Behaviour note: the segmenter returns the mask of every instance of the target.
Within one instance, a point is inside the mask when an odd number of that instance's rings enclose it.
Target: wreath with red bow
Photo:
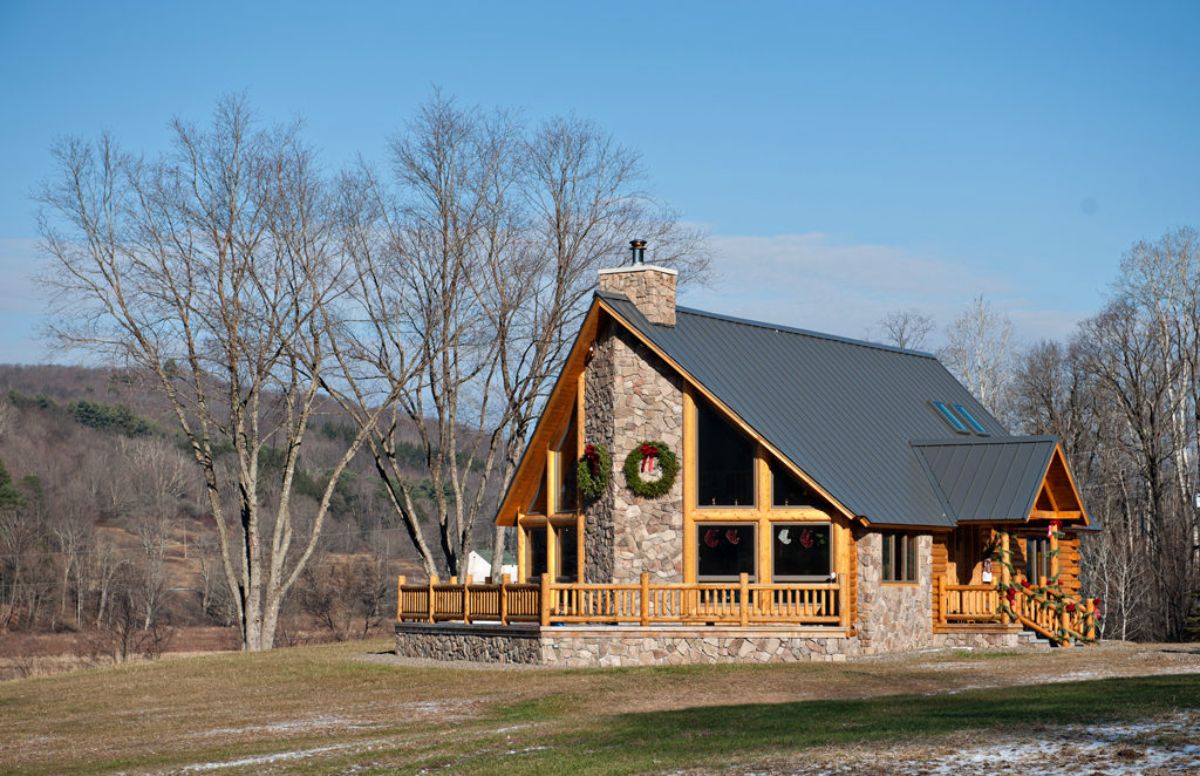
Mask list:
[[[660,441],[642,441],[627,456],[624,463],[624,473],[627,487],[637,495],[644,498],[656,498],[666,494],[671,490],[678,473],[678,462],[675,455],[666,444]],[[644,480],[642,474],[651,474],[657,471],[661,475],[656,479]]]
[[[577,466],[577,480],[580,492],[586,499],[593,500],[602,495],[608,486],[612,463],[610,455],[606,447],[602,444],[597,443],[586,445]]]

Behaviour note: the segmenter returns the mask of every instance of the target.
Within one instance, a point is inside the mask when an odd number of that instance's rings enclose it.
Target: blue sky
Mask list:
[[[1009,314],[1024,341],[1063,336],[1099,305],[1128,244],[1185,224],[1200,226],[1200,88],[1199,3],[620,3],[420,3],[0,2],[0,362],[57,360],[36,337],[41,303],[28,277],[38,268],[32,191],[50,171],[48,148],[57,136],[112,131],[126,147],[151,150],[164,144],[172,115],[204,120],[221,94],[244,90],[264,118],[305,117],[308,136],[333,168],[359,154],[382,161],[387,139],[437,85],[467,104],[518,106],[531,118],[570,111],[596,120],[643,155],[652,191],[712,234],[717,279],[711,288],[689,290],[684,303],[859,337],[888,310],[916,307],[945,322],[980,292]]]

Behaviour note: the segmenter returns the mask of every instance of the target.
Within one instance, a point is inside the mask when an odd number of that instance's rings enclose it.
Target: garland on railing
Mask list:
[[[623,469],[627,487],[637,495],[644,498],[656,498],[669,492],[675,481],[678,471],[678,462],[676,457],[667,445],[660,441],[642,441],[626,457]],[[659,479],[645,480],[641,477],[641,473],[652,473],[657,468],[660,473]]]
[[[608,487],[612,465],[611,457],[605,445],[597,443],[586,445],[582,456],[577,465],[577,480],[580,492],[586,499],[593,500],[599,497]]]
[[[1101,619],[1100,608],[1101,598],[1094,598],[1091,611],[1086,606],[1081,609],[1078,602],[1066,594],[1062,589],[1058,573],[1047,579],[1044,585],[1035,585],[1023,578],[1017,583],[1017,572],[1011,560],[1011,549],[1002,549],[1000,553],[1000,565],[1009,572],[995,584],[999,592],[997,612],[1019,621],[1015,607],[1017,594],[1023,595],[1035,604],[1041,611],[1052,610],[1055,614],[1055,639],[1061,643],[1075,639],[1091,642],[1096,640],[1087,636],[1088,632]],[[1070,615],[1080,614],[1080,628],[1077,634],[1062,625],[1063,613]],[[1056,519],[1048,525],[1047,538],[1065,539],[1067,534],[1059,530],[1061,524]],[[1048,552],[1050,557],[1057,557],[1061,547],[1057,546]],[[1009,579],[1008,584],[1002,580],[1005,576]]]

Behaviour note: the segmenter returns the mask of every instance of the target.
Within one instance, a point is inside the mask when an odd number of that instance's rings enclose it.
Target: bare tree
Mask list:
[[[659,264],[688,264],[697,277],[706,267],[701,241],[639,191],[638,159],[589,122],[555,118],[530,131],[501,112],[484,116],[437,95],[393,144],[395,183],[388,187],[366,171],[354,189],[368,192],[373,207],[354,207],[372,218],[353,233],[359,280],[354,298],[368,325],[339,331],[342,390],[329,386],[362,429],[371,392],[394,387],[399,398],[386,422],[371,430],[369,445],[390,500],[420,553],[428,574],[443,568],[459,574],[473,545],[476,527],[514,471],[521,444],[581,319],[597,268],[616,261],[631,234],[655,239]],[[424,499],[416,492],[426,484],[407,477],[398,453],[404,432],[416,438],[429,476]],[[493,537],[494,574],[502,557],[503,533]],[[436,524],[438,555],[424,533],[426,523]]]
[[[914,309],[890,312],[876,322],[876,326],[881,330],[885,343],[901,348],[919,350],[925,347],[928,337],[935,328],[934,319]]]
[[[342,292],[347,283],[331,192],[294,126],[258,130],[244,101],[232,98],[221,101],[207,130],[175,120],[172,150],[160,158],[147,159],[124,153],[106,136],[94,146],[68,139],[54,149],[60,174],[44,188],[40,223],[46,251],[54,264],[45,281],[55,296],[58,334],[62,343],[136,366],[149,375],[168,402],[204,480],[207,501],[215,519],[226,582],[236,602],[244,650],[270,649],[281,605],[317,546],[334,485],[362,442],[360,437],[345,450],[311,519],[298,523],[290,500],[295,471],[319,394],[320,376],[326,360],[320,312]],[[223,471],[217,459],[224,445],[231,445],[238,508],[230,515],[221,498]],[[281,452],[281,466],[264,472],[259,462],[271,448]],[[263,493],[268,478],[279,495],[269,504]]]
[[[999,417],[1006,416],[1005,395],[1012,362],[1012,326],[1008,317],[994,310],[982,295],[975,298],[967,309],[951,323],[946,332],[947,344],[939,354],[949,369],[957,375],[986,408]]]

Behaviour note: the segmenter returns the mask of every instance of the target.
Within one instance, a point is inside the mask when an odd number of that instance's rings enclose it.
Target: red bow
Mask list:
[[[642,473],[649,473],[653,471],[658,454],[658,450],[656,446],[651,444],[644,444],[640,446],[640,451],[643,456],[641,464],[641,469]]]
[[[584,457],[588,464],[589,470],[593,477],[598,476],[600,464],[600,456],[594,445],[589,444],[585,446]]]

